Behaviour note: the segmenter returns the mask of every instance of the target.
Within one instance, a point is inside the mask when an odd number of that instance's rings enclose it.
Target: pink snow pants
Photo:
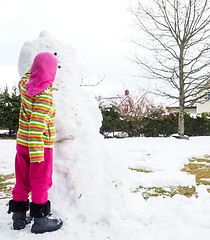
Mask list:
[[[48,199],[48,191],[52,185],[52,180],[53,158],[53,148],[44,148],[44,161],[39,163],[40,162],[30,162],[29,151],[28,147],[23,146],[17,143],[17,151],[15,160],[15,164],[16,184],[12,192],[14,201],[27,201],[30,191],[32,195],[32,202],[38,204],[45,204]]]

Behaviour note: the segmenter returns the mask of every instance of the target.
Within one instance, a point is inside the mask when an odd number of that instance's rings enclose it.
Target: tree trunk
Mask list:
[[[178,133],[182,139],[183,135],[184,137],[184,104],[180,103],[179,108],[179,114],[178,129]]]
[[[12,129],[9,129],[9,137],[12,137]]]
[[[179,114],[178,129],[178,133],[181,139],[184,135],[184,116],[185,100],[184,77],[184,73],[183,68],[184,64],[183,49],[184,49],[182,45],[180,47],[180,51],[179,68],[179,83],[180,87],[179,94]]]

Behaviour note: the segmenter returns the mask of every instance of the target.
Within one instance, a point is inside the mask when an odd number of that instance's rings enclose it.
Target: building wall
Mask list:
[[[185,111],[186,113],[191,114],[196,114],[196,107],[191,107],[193,108],[186,108]],[[168,108],[169,112],[179,112],[179,108],[177,107],[170,107]]]
[[[207,102],[200,104],[202,103],[198,103],[197,106],[197,114],[204,113],[205,112],[210,113],[210,101],[207,101]]]
[[[191,108],[193,109],[185,109],[185,112],[189,114],[196,114],[196,108]]]

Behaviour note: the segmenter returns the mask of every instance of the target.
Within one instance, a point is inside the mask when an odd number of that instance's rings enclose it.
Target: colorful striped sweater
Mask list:
[[[30,71],[28,71],[22,78],[19,84],[19,88],[21,95],[21,105],[19,121],[19,127],[17,137],[17,143],[29,147],[30,162],[39,162],[44,161],[44,148],[53,148],[56,139],[55,124],[55,106],[53,101],[52,92],[52,88],[48,88],[40,93],[34,96],[28,95],[25,88],[25,84],[29,81]]]

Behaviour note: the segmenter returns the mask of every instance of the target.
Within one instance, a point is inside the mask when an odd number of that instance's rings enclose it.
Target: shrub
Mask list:
[[[165,136],[169,136],[173,134],[178,132],[178,113],[173,113],[167,114],[162,106],[156,106],[150,102],[145,99],[147,98],[141,98],[141,101],[136,102],[131,99],[131,97],[127,98],[123,101],[123,105],[114,105],[114,104],[110,107],[101,107],[103,118],[101,132],[105,131],[110,132],[118,131],[127,133],[129,137],[144,136],[150,137]],[[189,136],[203,136],[210,135],[210,118],[208,114],[204,114],[198,115],[194,117],[186,113],[184,117],[185,117],[185,134]]]
[[[9,131],[9,135],[16,134],[17,130],[18,130],[19,116],[20,107],[21,101],[20,96],[17,92],[17,90],[14,86],[13,88],[13,92],[11,94],[8,92],[8,88],[6,87],[2,93],[0,95],[0,129],[8,129]]]

